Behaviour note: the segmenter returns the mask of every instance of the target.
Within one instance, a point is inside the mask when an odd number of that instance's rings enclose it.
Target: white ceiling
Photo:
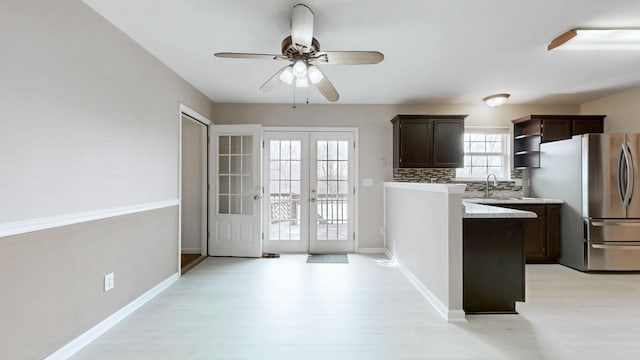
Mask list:
[[[341,94],[340,104],[477,103],[485,96],[502,92],[512,93],[510,103],[578,104],[640,84],[640,51],[591,52],[547,51],[546,46],[555,37],[572,28],[585,27],[640,26],[640,1],[635,0],[347,0],[308,0],[303,2],[315,12],[315,35],[323,50],[377,50],[385,53],[385,60],[378,65],[336,66],[323,65],[323,70]],[[222,59],[213,57],[214,52],[280,53],[280,42],[288,35],[291,9],[299,1],[279,0],[83,0],[91,7],[215,102],[230,103],[292,103],[294,90],[291,86],[282,85],[269,94],[262,94],[257,88],[285,64],[275,61]],[[308,93],[310,103],[328,103],[313,87]],[[307,91],[297,90],[296,102],[304,101]]]

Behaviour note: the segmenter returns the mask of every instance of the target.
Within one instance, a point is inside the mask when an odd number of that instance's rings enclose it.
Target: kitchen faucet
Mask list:
[[[493,183],[494,189],[494,192],[497,185],[497,178],[495,174],[491,173],[487,176],[486,180],[485,197],[489,199],[490,195],[489,189],[490,185],[489,180],[492,175],[494,179]]]

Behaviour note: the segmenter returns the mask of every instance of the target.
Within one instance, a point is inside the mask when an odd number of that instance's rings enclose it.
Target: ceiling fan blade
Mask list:
[[[286,70],[291,65],[287,65],[282,68],[277,72],[262,85],[260,86],[259,90],[265,93],[268,92],[272,90],[277,86],[280,81],[280,74]]]
[[[333,85],[329,80],[325,74],[321,71],[319,67],[314,66],[321,75],[322,73],[322,77],[319,81],[315,81],[312,79],[311,83],[313,83],[324,97],[328,100],[332,102],[336,102],[339,98],[339,94]]]
[[[319,62],[332,65],[347,65],[370,64],[377,64],[384,60],[384,56],[381,52],[375,51],[328,51],[326,52],[319,52],[316,57]]]
[[[297,44],[303,46],[307,49],[311,48],[313,37],[313,25],[314,15],[310,8],[302,4],[298,4],[293,7],[291,21],[292,41],[293,45]]]
[[[274,60],[287,60],[286,56],[270,54],[264,54],[242,53],[221,52],[219,53],[215,53],[214,56],[224,58],[248,59],[253,59]]]

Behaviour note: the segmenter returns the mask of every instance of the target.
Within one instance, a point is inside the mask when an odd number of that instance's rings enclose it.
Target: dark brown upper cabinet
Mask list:
[[[514,128],[514,168],[535,168],[540,167],[539,152],[540,144],[542,143],[568,139],[575,135],[590,133],[603,133],[603,121],[606,115],[530,115],[513,120]]]
[[[393,168],[456,168],[463,167],[464,161],[464,119],[469,115],[398,115],[391,120],[393,127]]]

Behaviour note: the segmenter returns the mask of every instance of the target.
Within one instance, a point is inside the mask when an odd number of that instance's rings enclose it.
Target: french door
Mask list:
[[[352,131],[281,132],[267,131],[264,134],[264,210],[264,251],[277,252],[345,253],[354,251],[354,186],[355,162],[354,135]]]

